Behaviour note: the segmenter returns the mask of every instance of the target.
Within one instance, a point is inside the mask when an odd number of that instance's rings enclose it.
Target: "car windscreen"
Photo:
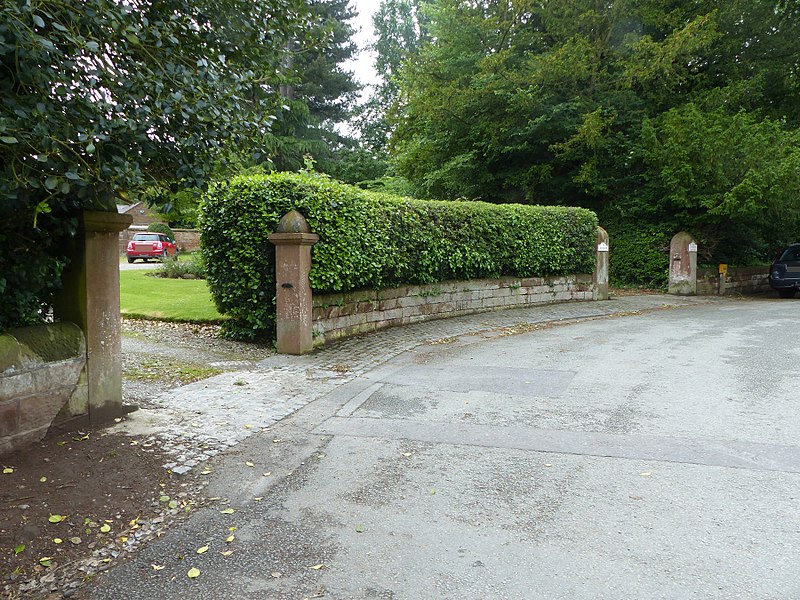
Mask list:
[[[155,234],[136,234],[133,238],[134,241],[160,241],[159,235]]]
[[[800,245],[795,246],[791,246],[785,250],[782,254],[779,259],[780,262],[800,261]]]

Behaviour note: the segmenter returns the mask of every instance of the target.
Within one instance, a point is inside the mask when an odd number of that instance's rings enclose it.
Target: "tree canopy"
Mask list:
[[[425,4],[427,36],[416,52],[410,54],[400,70],[398,94],[390,111],[392,156],[400,173],[410,180],[419,196],[581,205],[597,210],[605,223],[662,223],[671,229],[690,228],[703,240],[705,250],[731,260],[743,259],[733,240],[749,234],[757,254],[800,233],[798,212],[800,151],[797,142],[800,123],[800,5],[766,0],[720,2],[713,0],[664,2],[621,0],[599,4],[591,0],[513,0],[509,2],[440,0]]]

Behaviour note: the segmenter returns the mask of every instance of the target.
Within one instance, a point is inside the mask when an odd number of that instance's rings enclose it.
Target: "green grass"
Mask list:
[[[120,276],[121,312],[124,317],[180,322],[217,323],[227,319],[217,311],[206,284],[205,280],[168,279],[149,276],[147,271],[121,271]]]

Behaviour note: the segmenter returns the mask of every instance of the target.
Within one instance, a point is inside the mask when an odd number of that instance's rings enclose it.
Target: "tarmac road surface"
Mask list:
[[[97,580],[92,598],[461,599],[800,599],[800,423],[797,398],[800,385],[800,301],[762,299],[726,300],[656,311],[509,330],[500,335],[456,335],[406,351],[335,388],[269,428],[214,458],[209,495],[223,497]],[[186,577],[192,567],[201,570],[196,579]],[[206,544],[210,551],[198,556],[196,549]]]

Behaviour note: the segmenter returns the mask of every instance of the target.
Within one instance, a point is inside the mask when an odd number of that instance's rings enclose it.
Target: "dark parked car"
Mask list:
[[[150,259],[157,259],[164,260],[169,257],[176,258],[178,251],[177,244],[164,234],[151,232],[135,233],[132,239],[127,246],[127,259],[129,263],[133,263],[136,259],[140,259],[146,262]]]
[[[774,261],[770,269],[770,284],[772,288],[778,291],[781,298],[792,298],[800,288],[800,243],[796,243],[791,245],[782,251]]]

